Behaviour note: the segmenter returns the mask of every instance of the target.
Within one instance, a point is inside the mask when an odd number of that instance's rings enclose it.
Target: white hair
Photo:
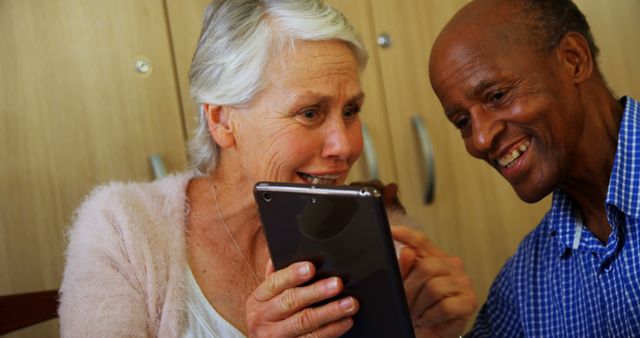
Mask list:
[[[201,35],[192,62],[189,74],[191,95],[198,107],[198,123],[193,137],[189,143],[190,166],[200,175],[212,172],[217,164],[218,145],[211,138],[205,113],[202,104],[207,103],[223,106],[235,106],[249,103],[262,87],[265,69],[271,58],[288,45],[293,48],[295,40],[317,41],[334,40],[345,42],[355,56],[361,72],[367,64],[368,53],[358,34],[342,14],[320,0],[213,0],[205,11]]]

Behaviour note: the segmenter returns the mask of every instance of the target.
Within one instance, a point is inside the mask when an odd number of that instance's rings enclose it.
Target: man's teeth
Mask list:
[[[316,185],[317,184],[334,184],[335,182],[339,177],[339,175],[321,175],[317,176],[304,173],[300,173],[300,176],[305,179],[308,183]]]
[[[510,153],[498,159],[498,163],[503,167],[508,167],[512,165],[514,161],[518,158],[527,150],[529,146],[529,142],[524,142],[516,149],[515,149]]]

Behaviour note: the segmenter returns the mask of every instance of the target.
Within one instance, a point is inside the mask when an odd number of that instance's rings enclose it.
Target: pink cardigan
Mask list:
[[[194,173],[187,172],[170,176],[151,183],[113,183],[100,187],[93,191],[76,213],[74,222],[69,232],[66,264],[60,292],[61,304],[59,310],[62,337],[180,337],[186,324],[186,282],[185,269],[187,265],[185,233],[186,218],[188,211],[186,196],[187,185]],[[391,224],[411,224],[403,214],[388,210]]]
[[[186,322],[185,309],[185,269],[187,265],[185,235],[185,228],[187,211],[186,188],[193,173],[181,173],[150,183],[114,183],[100,187],[93,191],[76,213],[73,225],[69,232],[64,275],[60,291],[61,303],[59,310],[62,337],[179,337]]]

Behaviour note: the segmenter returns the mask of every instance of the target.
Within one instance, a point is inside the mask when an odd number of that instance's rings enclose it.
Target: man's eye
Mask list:
[[[461,116],[461,117],[455,119],[453,122],[457,129],[463,130],[467,128],[469,123],[469,117],[465,116]]]
[[[494,92],[489,95],[489,101],[492,103],[496,103],[501,101],[505,95],[505,93],[501,91],[497,91],[499,92]]]

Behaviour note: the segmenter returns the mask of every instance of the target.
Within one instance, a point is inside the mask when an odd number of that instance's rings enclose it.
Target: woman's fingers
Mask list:
[[[272,273],[268,274],[264,282],[258,286],[254,293],[255,300],[259,302],[264,302],[269,300],[283,292],[285,290],[302,284],[310,280],[315,273],[315,267],[309,262],[296,262],[288,267]],[[269,271],[269,264],[267,264],[266,270]]]
[[[310,337],[327,338],[341,337],[349,330],[350,330],[354,323],[352,318],[348,317],[321,327],[310,335],[305,335],[305,337],[310,336]]]
[[[285,331],[298,335],[304,335],[312,332],[312,337],[337,337],[342,335],[352,326],[353,322],[350,317],[357,312],[359,305],[357,301],[352,297],[346,297],[321,306],[313,307],[308,307],[303,310],[298,312],[286,320],[285,325],[289,328]]]
[[[265,279],[270,275],[275,272],[275,269],[273,263],[271,259],[269,259],[265,267],[265,275],[264,273]]]
[[[305,311],[311,305],[338,295],[342,291],[343,287],[341,280],[337,277],[333,277],[318,281],[313,284],[307,286],[287,289],[272,299],[273,307],[266,318],[270,320],[281,320],[286,318],[301,310]]]
[[[316,281],[312,284],[306,285],[315,273],[315,269],[310,262],[297,262],[286,268],[274,272],[268,263],[266,270],[266,279],[254,292],[247,301],[247,325],[252,336],[260,337],[262,336],[295,337],[306,335],[313,337],[338,337],[344,334],[352,325],[353,321],[349,318],[358,311],[359,303],[352,297],[337,299],[322,305],[316,305],[335,297],[343,291],[344,287],[339,277],[332,277]]]

